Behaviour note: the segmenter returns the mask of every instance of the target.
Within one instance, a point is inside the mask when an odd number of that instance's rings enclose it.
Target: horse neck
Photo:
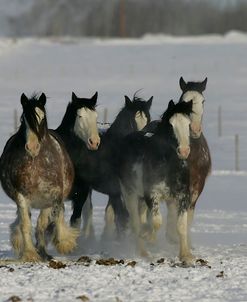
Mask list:
[[[116,118],[109,129],[107,131],[105,134],[106,137],[110,136],[121,137],[125,136],[135,131],[137,131],[137,128],[136,123],[134,118],[134,114],[133,114],[124,108],[121,111]]]
[[[68,104],[67,108],[62,120],[61,124],[59,125],[55,131],[61,134],[63,133],[67,133],[72,132],[74,126],[75,118],[75,114],[71,109],[71,104]]]
[[[154,132],[154,136],[158,138],[159,138],[160,141],[164,141],[164,142],[168,141],[176,143],[175,135],[174,134],[173,129],[170,123],[166,121],[165,123],[162,121],[160,121],[156,127],[156,128]]]

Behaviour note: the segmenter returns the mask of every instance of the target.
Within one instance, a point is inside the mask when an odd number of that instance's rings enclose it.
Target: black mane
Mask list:
[[[92,98],[78,98],[73,92],[72,94],[72,101],[68,103],[64,116],[60,125],[55,131],[59,132],[58,133],[62,130],[63,131],[69,131],[74,127],[75,119],[77,114],[77,110],[82,108],[85,107],[89,109],[90,110],[95,111],[96,109],[96,101],[93,101]],[[97,92],[93,97],[94,98],[95,96],[97,100]]]
[[[36,93],[34,93],[29,99],[24,95],[22,95],[22,102],[23,112],[21,118],[21,122],[20,131],[24,131],[26,127],[24,119],[25,116],[26,121],[27,121],[30,128],[37,136],[39,141],[40,141],[45,134],[47,130],[47,123],[45,105],[44,101],[42,99],[43,95],[43,93],[39,99]],[[44,118],[41,123],[40,125],[38,122],[38,116],[35,110],[36,106],[37,107],[44,112]]]
[[[147,123],[149,123],[151,118],[150,116],[150,112],[149,112],[152,100],[152,97],[148,102],[143,99],[134,95],[132,100],[130,100],[126,95],[125,98],[125,105],[118,114],[111,126],[108,130],[105,135],[106,137],[109,136],[119,135],[124,136],[130,133],[130,132],[137,131],[136,123],[134,122],[134,118],[137,111],[140,111],[141,114],[145,114],[147,118]]]
[[[158,125],[155,131],[156,133],[160,133],[161,131],[166,133],[170,128],[171,131],[171,126],[169,122],[170,119],[174,114],[179,113],[184,114],[189,116],[193,111],[192,110],[192,101],[189,102],[181,101],[176,104],[171,100],[169,103],[167,110],[164,113],[161,118],[161,120]],[[165,132],[164,129],[164,128],[166,128]]]

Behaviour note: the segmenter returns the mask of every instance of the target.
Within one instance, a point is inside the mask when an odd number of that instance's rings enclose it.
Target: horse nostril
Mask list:
[[[90,145],[93,145],[93,143],[92,139],[89,138],[88,141]]]

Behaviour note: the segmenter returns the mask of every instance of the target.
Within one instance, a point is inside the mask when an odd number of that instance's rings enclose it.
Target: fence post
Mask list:
[[[104,126],[107,122],[108,118],[108,109],[106,108],[104,108],[104,113],[103,120]]]
[[[235,136],[235,170],[238,171],[239,171],[239,136],[237,133]]]
[[[126,22],[125,5],[125,0],[120,0],[119,7],[119,11],[120,17],[119,15],[120,25],[119,23],[120,27],[120,37],[126,37]]]
[[[222,135],[222,115],[221,106],[219,106],[218,109],[218,136],[221,137]]]

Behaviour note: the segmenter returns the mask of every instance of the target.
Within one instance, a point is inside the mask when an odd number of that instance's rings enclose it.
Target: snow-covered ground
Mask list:
[[[5,301],[14,295],[25,301],[74,301],[78,298],[83,301],[127,301],[247,301],[247,207],[246,203],[247,163],[247,104],[246,100],[247,80],[247,35],[232,32],[224,37],[216,36],[193,38],[152,37],[147,36],[140,40],[128,40],[74,39],[70,38],[42,40],[34,39],[0,39],[0,152],[14,128],[14,109],[20,116],[21,108],[19,100],[22,92],[30,95],[34,91],[46,93],[49,98],[47,103],[48,121],[51,128],[56,127],[61,120],[73,90],[80,96],[90,96],[97,90],[99,94],[99,120],[102,120],[104,108],[108,108],[108,120],[111,121],[124,103],[124,94],[132,96],[139,88],[141,97],[148,98],[153,94],[152,118],[157,118],[162,114],[171,98],[177,101],[180,95],[178,80],[181,75],[187,80],[203,80],[207,75],[208,83],[205,98],[204,132],[208,140],[213,160],[213,171],[198,202],[192,233],[194,253],[198,258],[208,261],[199,263],[195,267],[185,268],[178,266],[177,249],[164,241],[164,226],[160,232],[158,246],[152,247],[153,258],[148,261],[140,258],[134,253],[133,242],[101,244],[100,237],[104,224],[104,209],[107,199],[104,195],[97,193],[93,194],[94,212],[94,221],[97,242],[89,243],[82,242],[76,251],[68,257],[56,256],[66,264],[66,268],[56,269],[48,267],[48,263],[19,265],[4,260],[13,258],[9,240],[9,224],[14,221],[16,207],[1,190],[0,195],[0,300]],[[240,146],[240,171],[235,171],[234,138],[235,134],[239,134]],[[124,264],[109,266],[96,265],[96,259],[112,257],[124,260]],[[222,136],[218,137],[217,114],[220,105],[222,110]],[[88,255],[92,260],[91,264],[74,263],[81,255]],[[66,208],[67,220],[71,212],[69,202]],[[127,265],[133,259],[137,262],[135,266]],[[164,262],[156,263],[160,258],[164,258]],[[34,211],[34,220],[38,213]]]

